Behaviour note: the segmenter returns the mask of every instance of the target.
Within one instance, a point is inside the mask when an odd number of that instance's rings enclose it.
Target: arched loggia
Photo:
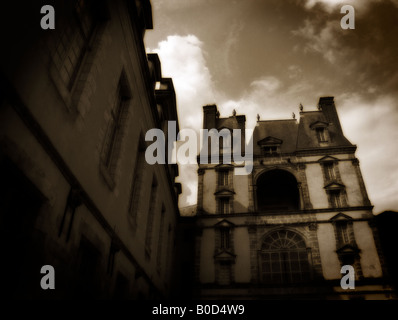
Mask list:
[[[262,173],[257,180],[256,187],[257,211],[295,211],[300,209],[300,197],[297,180],[292,174],[284,170],[276,169]]]

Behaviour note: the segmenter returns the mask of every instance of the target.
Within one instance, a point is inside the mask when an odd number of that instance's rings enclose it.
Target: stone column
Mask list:
[[[257,239],[257,227],[252,225],[248,226],[249,240],[250,246],[249,251],[250,249],[250,262],[251,266],[250,267],[251,279],[251,283],[257,283],[258,281],[258,260]]]
[[[313,208],[312,204],[310,200],[309,192],[307,183],[306,176],[305,172],[306,166],[305,164],[298,164],[298,172],[300,181],[298,182],[301,182],[301,191],[303,199],[303,205],[304,205],[303,209],[311,209]]]

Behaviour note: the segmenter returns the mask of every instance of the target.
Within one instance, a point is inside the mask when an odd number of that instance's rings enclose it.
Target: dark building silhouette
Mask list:
[[[73,1],[47,1],[55,10],[55,29],[42,30],[40,26],[42,1],[9,2],[2,7],[1,36],[4,44],[1,55],[0,138],[0,226],[2,259],[1,270],[4,277],[3,293],[15,298],[145,298],[169,297],[173,288],[174,243],[178,216],[178,196],[182,187],[174,182],[179,170],[176,165],[149,166],[145,160],[145,133],[152,128],[164,128],[168,120],[178,121],[172,79],[162,78],[160,62],[156,54],[146,55],[143,39],[146,30],[152,28],[151,4],[148,0],[126,1],[103,1],[77,0]],[[40,272],[42,265],[52,265],[55,270],[55,290],[41,290],[40,280],[44,276]]]
[[[374,222],[376,227],[377,228],[381,246],[383,252],[388,273],[395,290],[396,291],[398,287],[398,277],[397,273],[398,267],[398,255],[397,251],[398,245],[398,238],[395,233],[398,225],[398,212],[390,211],[385,211],[375,216]]]

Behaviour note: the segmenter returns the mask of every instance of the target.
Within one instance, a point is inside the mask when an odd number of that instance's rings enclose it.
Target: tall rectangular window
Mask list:
[[[335,180],[335,177],[334,166],[333,162],[324,163],[324,167],[325,175],[327,181],[334,180]]]
[[[338,234],[340,239],[342,243],[342,244],[346,244],[350,243],[349,239],[348,228],[348,223],[344,221],[342,222],[338,222],[336,225]]]
[[[219,213],[222,214],[228,214],[230,211],[230,199],[227,197],[223,197],[219,198]]]
[[[63,82],[68,89],[71,90],[74,84],[83,61],[84,57],[89,50],[90,41],[94,34],[98,19],[98,4],[91,0],[77,0],[75,2],[72,15],[68,21],[57,43],[54,58],[54,62],[56,67]]]
[[[228,186],[229,184],[229,171],[227,170],[222,170],[218,172],[219,178],[218,182],[219,186]]]
[[[145,246],[147,257],[149,258],[151,254],[152,239],[153,229],[154,212],[156,208],[156,200],[157,186],[157,182],[155,176],[153,176],[153,180],[152,181],[150,198],[149,209],[147,217],[146,235],[145,242]]]
[[[133,177],[132,182],[130,199],[128,211],[132,219],[133,227],[135,228],[137,223],[136,218],[137,220],[137,215],[140,202],[140,194],[142,185],[143,177],[143,171],[145,164],[145,143],[142,137],[140,137],[137,149],[135,164]]]
[[[223,249],[230,249],[230,229],[228,228],[220,228],[220,248]]]
[[[337,191],[331,191],[330,194],[330,198],[332,207],[337,208],[343,207],[342,206],[341,194],[340,190],[335,190]]]
[[[316,132],[317,136],[319,142],[326,142],[327,140],[326,136],[326,132],[325,128],[321,127],[323,128],[316,128]]]
[[[106,182],[112,187],[114,186],[114,177],[121,147],[122,140],[125,121],[127,117],[127,114],[130,97],[130,91],[128,87],[126,76],[123,72],[118,83],[114,104],[111,110],[104,143],[101,155],[101,164],[104,170],[101,171],[105,174]]]

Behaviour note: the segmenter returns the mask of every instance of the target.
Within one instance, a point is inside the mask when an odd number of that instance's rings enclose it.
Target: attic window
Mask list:
[[[264,155],[274,155],[279,153],[278,146],[263,146],[263,149]]]
[[[327,142],[326,129],[323,127],[319,127],[317,128],[316,129],[316,134],[319,142]]]

